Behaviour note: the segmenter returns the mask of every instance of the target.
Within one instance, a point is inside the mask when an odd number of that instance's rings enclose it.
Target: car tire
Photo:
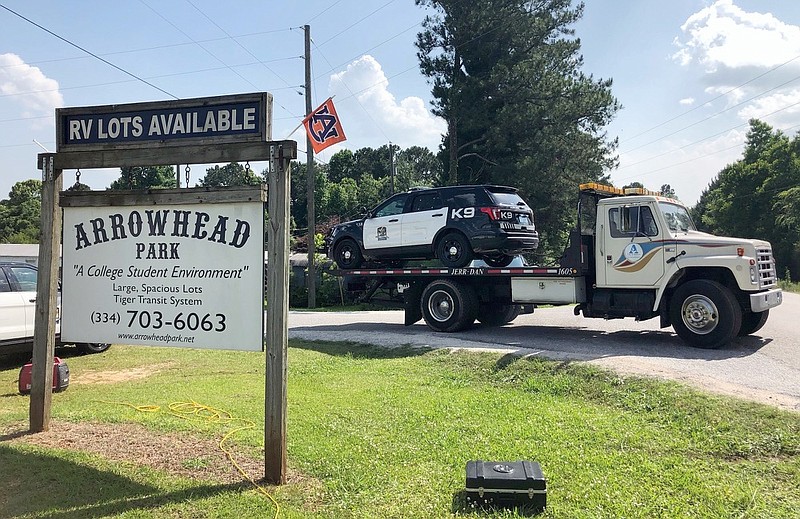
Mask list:
[[[359,246],[353,239],[345,238],[336,244],[334,248],[334,260],[340,269],[346,270],[355,269],[361,266],[363,262],[363,255]]]
[[[514,256],[503,254],[497,254],[495,255],[486,255],[481,258],[489,267],[498,268],[502,268],[506,267],[512,263],[514,259]]]
[[[450,232],[442,237],[439,241],[436,248],[436,254],[437,258],[445,267],[452,268],[458,268],[467,266],[473,259],[473,253],[466,238],[462,234],[455,232]]]
[[[107,343],[76,343],[76,346],[80,352],[84,354],[88,354],[101,353],[107,350],[111,345]]]

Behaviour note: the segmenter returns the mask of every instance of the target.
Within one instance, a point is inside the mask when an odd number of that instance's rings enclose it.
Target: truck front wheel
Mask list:
[[[733,295],[725,286],[717,282],[708,280],[692,280],[678,287],[673,296],[670,305],[670,315],[673,326],[679,337],[691,346],[710,349],[720,347],[728,343],[739,332],[742,322],[742,311]]]
[[[769,315],[769,310],[764,310],[766,311],[756,313],[750,312],[743,313],[741,327],[738,333],[739,336],[746,336],[754,333],[762,328],[765,324]]]
[[[478,300],[473,288],[469,286],[447,280],[437,280],[429,284],[423,291],[421,299],[421,308],[424,319],[427,325],[436,331],[445,332],[453,332],[463,330],[472,324],[477,316]]]

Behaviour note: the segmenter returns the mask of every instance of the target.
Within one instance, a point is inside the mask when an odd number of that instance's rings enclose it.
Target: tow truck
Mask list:
[[[768,319],[770,309],[782,304],[782,291],[777,286],[776,268],[770,243],[759,240],[717,236],[697,231],[685,206],[677,200],[640,188],[621,189],[597,183],[579,185],[577,225],[570,233],[568,246],[556,265],[496,268],[476,265],[460,268],[417,267],[338,270],[350,286],[369,286],[369,293],[385,288],[402,298],[406,326],[423,319],[431,329],[441,332],[456,332],[471,326],[476,319],[487,325],[501,325],[510,322],[521,313],[531,312],[539,305],[575,305],[574,313],[589,318],[647,320],[659,317],[661,329],[672,326],[679,337],[694,348],[719,348],[738,336],[750,335],[762,328]]]

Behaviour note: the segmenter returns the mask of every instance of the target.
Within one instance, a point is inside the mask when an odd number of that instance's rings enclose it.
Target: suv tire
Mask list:
[[[467,266],[473,259],[473,253],[466,238],[462,234],[455,232],[450,232],[442,237],[439,241],[436,248],[436,254],[437,258],[445,267],[452,268],[458,268]]]
[[[363,259],[363,255],[358,244],[352,239],[346,238],[337,243],[334,249],[334,260],[340,269],[346,270],[355,269],[361,266]]]

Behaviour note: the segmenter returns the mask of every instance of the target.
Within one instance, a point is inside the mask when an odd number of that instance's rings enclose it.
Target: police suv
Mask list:
[[[394,195],[366,214],[364,218],[340,224],[332,228],[326,239],[329,255],[342,270],[359,268],[367,259],[390,263],[411,259],[438,259],[445,267],[464,267],[475,259],[480,259],[493,267],[504,267],[510,264],[516,254],[535,250],[539,241],[531,209],[512,187],[488,185],[465,185],[434,188],[418,188]]]

